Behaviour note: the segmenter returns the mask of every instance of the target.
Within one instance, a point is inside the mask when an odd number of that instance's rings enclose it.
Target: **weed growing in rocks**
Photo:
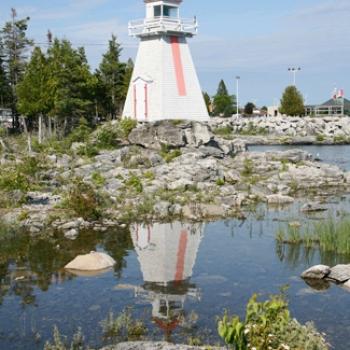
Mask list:
[[[124,137],[127,138],[133,129],[137,126],[137,121],[134,119],[128,118],[124,118],[120,121],[119,125],[119,129],[120,128],[122,132]]]
[[[97,187],[101,187],[105,185],[106,181],[106,180],[102,175],[100,172],[97,171],[93,173],[91,179],[92,177],[92,181]]]
[[[169,163],[176,158],[182,155],[182,153],[180,149],[176,149],[172,150],[166,145],[162,145],[162,147],[160,153],[161,157],[168,163]]]
[[[63,207],[73,210],[76,215],[85,219],[86,220],[98,220],[101,216],[100,206],[101,202],[98,194],[94,190],[91,185],[86,183],[81,180],[77,179],[74,183],[70,190],[66,199],[63,204]]]
[[[141,340],[145,337],[147,333],[147,329],[142,320],[134,320],[133,317],[131,308],[127,308],[115,318],[113,312],[110,312],[107,318],[100,322],[103,332],[105,339],[113,339],[119,342],[124,341],[134,341]]]
[[[132,188],[134,190],[138,193],[142,193],[143,191],[143,185],[141,180],[137,175],[133,174],[131,174],[129,178],[124,182],[125,184],[128,188]]]
[[[247,304],[245,321],[241,321],[238,316],[230,317],[226,312],[222,318],[218,321],[218,332],[220,336],[225,342],[236,350],[240,350],[257,349],[261,350],[276,349],[284,349],[297,350],[301,349],[308,350],[324,350],[329,349],[328,345],[320,333],[318,333],[312,324],[302,325],[295,320],[291,318],[284,290],[278,295],[272,295],[267,301],[258,301],[257,295],[253,295]]]
[[[252,160],[248,158],[245,158],[243,162],[243,170],[241,172],[241,176],[248,177],[252,175],[254,170],[254,165]]]
[[[220,136],[224,138],[232,138],[232,134],[233,130],[232,127],[228,126],[223,126],[221,127],[217,127],[217,128],[213,130],[213,133],[218,136]]]

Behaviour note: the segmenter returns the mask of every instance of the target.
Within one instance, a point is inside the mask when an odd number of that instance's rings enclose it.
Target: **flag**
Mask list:
[[[343,98],[344,98],[344,90],[343,89],[339,89],[337,93],[337,97],[338,99]]]

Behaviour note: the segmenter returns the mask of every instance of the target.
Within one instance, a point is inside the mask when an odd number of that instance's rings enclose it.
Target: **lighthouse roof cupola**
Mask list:
[[[183,0],[144,0],[146,7],[146,15],[145,19],[133,21],[129,22],[129,33],[131,36],[142,37],[152,36],[165,34],[172,35],[183,35],[191,37],[197,33],[198,25],[196,18],[188,19],[184,19],[180,17],[180,12],[179,7]]]

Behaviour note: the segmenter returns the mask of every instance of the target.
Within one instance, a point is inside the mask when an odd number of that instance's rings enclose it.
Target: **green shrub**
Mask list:
[[[119,123],[119,128],[121,129],[124,138],[127,138],[133,129],[137,126],[137,122],[135,119],[127,118],[123,118]]]
[[[168,163],[169,163],[176,158],[182,155],[182,153],[180,149],[176,149],[172,150],[166,145],[163,144],[161,147],[160,156]]]
[[[245,158],[243,162],[243,170],[241,171],[241,175],[245,177],[248,177],[252,175],[253,174],[254,166],[253,161],[251,159],[247,158]]]
[[[321,142],[325,141],[326,138],[325,135],[321,134],[317,134],[319,135],[316,135],[316,140],[317,142]]]
[[[77,155],[81,156],[85,156],[89,158],[95,157],[95,156],[99,154],[97,147],[96,147],[90,143],[88,143],[83,146],[79,147],[79,148],[77,151]]]
[[[143,185],[141,180],[137,175],[133,174],[131,174],[129,178],[124,182],[126,186],[133,189],[138,193],[142,193],[143,191]]]
[[[106,184],[106,179],[104,178],[100,172],[94,172],[92,175],[92,181],[96,186],[101,187]]]
[[[225,184],[225,179],[221,178],[220,178],[216,180],[216,184],[219,186],[224,186]]]
[[[104,127],[99,130],[97,134],[96,147],[99,149],[110,149],[116,147],[118,143],[117,141],[118,137],[118,134],[116,130],[111,127],[111,128]]]
[[[297,350],[324,350],[328,349],[328,345],[320,334],[315,329],[312,324],[302,325],[291,318],[288,308],[288,304],[284,292],[278,295],[272,295],[267,301],[258,301],[257,295],[254,295],[247,304],[245,321],[241,321],[238,316],[233,317],[229,317],[226,311],[223,317],[218,323],[218,332],[220,336],[225,342],[236,350],[240,350],[257,349],[261,350],[276,349],[280,350],[284,349]]]
[[[222,127],[218,127],[215,129],[213,131],[214,134],[220,136],[224,137],[228,137],[232,136],[233,128],[229,126],[224,126]]]
[[[74,211],[76,215],[85,219],[86,220],[96,220],[101,217],[100,206],[100,199],[98,195],[94,190],[92,186],[78,179],[74,183],[68,194],[68,195],[64,203],[64,207],[68,208]]]
[[[84,123],[81,123],[79,126],[72,130],[68,137],[71,143],[76,142],[88,142],[90,136],[92,131],[92,129]]]

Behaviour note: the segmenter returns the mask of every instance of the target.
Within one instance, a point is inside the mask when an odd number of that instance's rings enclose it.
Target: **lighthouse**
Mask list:
[[[209,117],[187,40],[197,34],[198,26],[197,19],[184,19],[180,17],[180,6],[183,0],[144,0],[146,8],[146,15],[144,19],[129,22],[129,35],[141,39],[122,117],[128,117],[144,122],[150,122],[169,119],[183,119],[199,121],[207,121]]]

